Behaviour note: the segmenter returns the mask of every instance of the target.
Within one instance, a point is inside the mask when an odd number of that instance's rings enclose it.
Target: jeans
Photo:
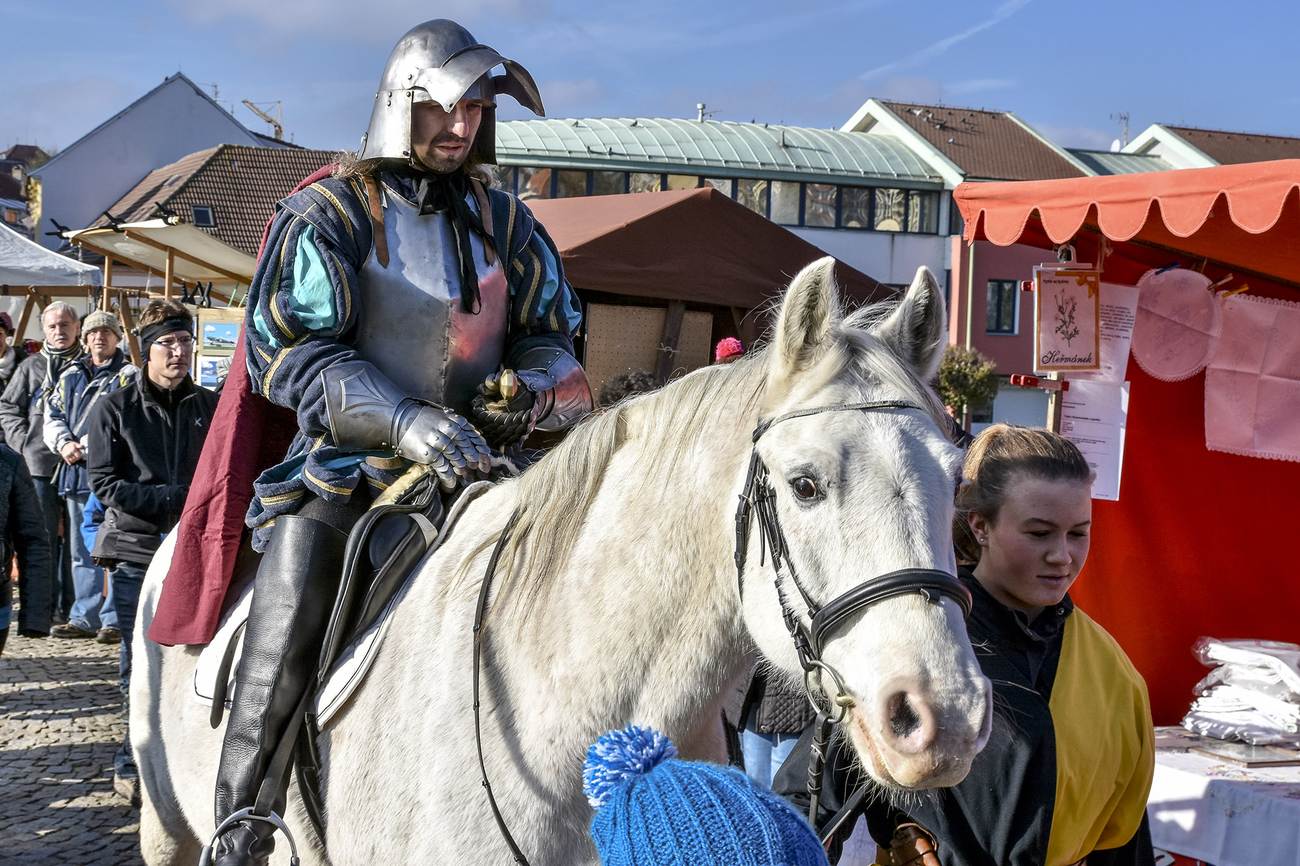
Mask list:
[[[121,643],[119,657],[120,686],[124,699],[127,697],[131,668],[131,649],[139,599],[146,570],[146,565],[127,562],[120,562],[111,572],[110,578],[112,586],[118,627],[121,633]]]
[[[751,779],[765,787],[770,787],[779,769],[793,749],[800,737],[800,733],[775,733],[769,734],[759,733],[748,730],[742,730],[740,736],[745,772]]]
[[[76,594],[71,571],[70,550],[66,543],[60,545],[59,530],[60,519],[64,511],[63,502],[50,476],[33,476],[33,481],[50,545],[52,589],[51,594],[51,609],[52,615],[66,618],[73,605]]]
[[[71,494],[66,497],[66,525],[70,530],[65,532],[65,542],[70,548],[73,580],[76,591],[76,599],[69,614],[69,622],[92,633],[102,627],[116,627],[118,619],[114,608],[111,587],[106,597],[104,590],[103,569],[94,563],[79,528],[81,524],[88,494]]]

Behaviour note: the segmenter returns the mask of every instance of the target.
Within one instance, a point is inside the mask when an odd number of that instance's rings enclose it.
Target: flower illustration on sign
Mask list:
[[[1072,297],[1067,297],[1062,291],[1055,294],[1056,307],[1055,324],[1054,332],[1059,335],[1068,345],[1072,344],[1073,339],[1079,335],[1080,330],[1076,322],[1077,300]]]

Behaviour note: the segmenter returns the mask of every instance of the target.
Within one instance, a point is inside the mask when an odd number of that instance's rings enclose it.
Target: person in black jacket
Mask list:
[[[192,314],[178,302],[153,300],[140,315],[139,333],[146,370],[135,381],[105,397],[89,419],[87,467],[91,489],[107,510],[92,553],[96,560],[109,566],[121,639],[120,668],[122,692],[126,696],[131,664],[131,647],[139,597],[146,569],[165,534],[177,524],[217,403],[217,395],[195,385],[190,375],[194,344]],[[119,780],[133,779],[135,773],[128,740],[114,765]]]
[[[19,566],[19,592],[21,607],[19,613],[18,632],[25,637],[44,637],[49,633],[51,625],[51,581],[49,576],[51,560],[49,543],[29,472],[21,455],[0,443],[0,543],[16,552]],[[8,634],[11,617],[11,585],[7,570],[0,578],[0,653]]]

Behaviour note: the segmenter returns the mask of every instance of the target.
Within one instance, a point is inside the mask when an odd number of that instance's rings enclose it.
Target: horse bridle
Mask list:
[[[970,593],[955,576],[939,570],[914,568],[896,570],[865,581],[821,606],[814,601],[798,576],[777,517],[775,492],[757,449],[760,438],[777,423],[832,411],[923,410],[919,405],[901,401],[876,401],[859,403],[829,405],[790,412],[759,423],[753,433],[750,464],[736,516],[736,539],[735,560],[739,593],[743,596],[743,580],[751,521],[756,514],[760,530],[761,561],[771,549],[776,588],[784,619],[805,674],[805,689],[819,716],[809,777],[810,821],[815,822],[828,740],[832,726],[843,719],[854,704],[838,672],[821,659],[828,638],[853,615],[878,602],[904,594],[918,593],[937,605],[945,596],[956,601],[968,617],[972,601]],[[473,707],[476,747],[482,781],[496,825],[516,864],[529,863],[507,826],[488,778],[481,737],[480,679],[482,642],[492,582],[505,542],[518,517],[517,512],[509,517],[491,554],[479,592],[473,629]],[[805,626],[784,595],[780,574],[782,561],[806,607],[810,625]],[[824,711],[818,697],[820,671],[830,676],[836,685],[836,713],[833,717]]]
[[[828,742],[833,726],[843,720],[856,703],[846,689],[840,673],[821,657],[829,638],[854,615],[881,601],[907,594],[922,594],[930,603],[939,604],[944,597],[954,600],[969,617],[972,603],[971,593],[953,574],[935,569],[907,568],[896,570],[868,579],[821,605],[816,602],[800,578],[778,519],[775,490],[758,451],[759,439],[774,426],[787,420],[838,411],[924,410],[919,405],[903,401],[873,401],[806,408],[761,421],[753,432],[749,467],[736,514],[736,536],[735,559],[738,591],[743,601],[744,575],[751,525],[756,517],[760,532],[760,565],[770,549],[775,585],[784,623],[792,639],[804,676],[805,691],[818,716],[809,770],[809,820],[815,827]],[[805,606],[809,623],[805,625],[792,605],[781,583],[782,564]],[[832,707],[824,708],[821,675],[828,675],[836,687]]]

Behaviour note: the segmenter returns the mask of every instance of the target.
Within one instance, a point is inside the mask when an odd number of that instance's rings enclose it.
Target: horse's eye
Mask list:
[[[795,478],[790,482],[793,490],[797,498],[804,501],[810,501],[820,497],[821,492],[816,483],[811,477],[804,475]]]

